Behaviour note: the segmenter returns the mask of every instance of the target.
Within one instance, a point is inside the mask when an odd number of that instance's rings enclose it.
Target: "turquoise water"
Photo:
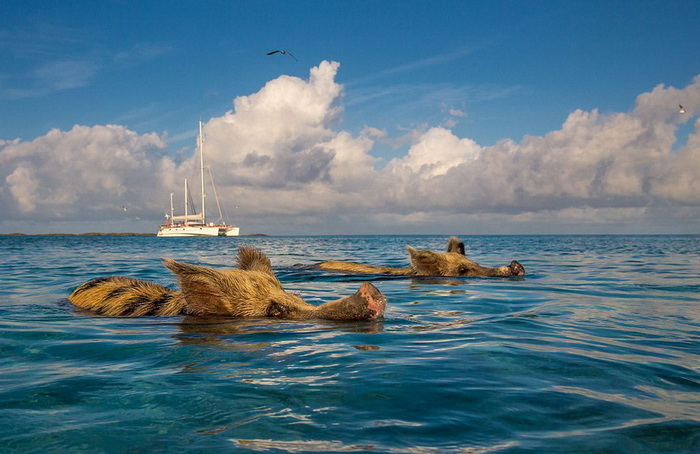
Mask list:
[[[522,278],[443,278],[373,277],[369,278],[388,298],[388,309],[382,321],[353,322],[164,318],[98,318],[74,311],[65,298],[77,285],[96,277],[122,274],[173,286],[175,281],[159,260],[165,257],[216,267],[233,266],[238,244],[254,244],[268,253],[283,285],[314,304],[354,293],[364,279],[303,269],[294,266],[332,259],[361,261],[378,265],[407,266],[405,245],[442,251],[447,236],[173,238],[137,237],[27,237],[0,237],[0,452],[176,452],[324,452],[471,453],[700,452],[700,236],[463,236],[469,257],[487,266],[503,265],[517,258],[529,273]]]

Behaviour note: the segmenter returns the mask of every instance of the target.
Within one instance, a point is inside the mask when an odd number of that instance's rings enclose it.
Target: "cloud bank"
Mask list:
[[[342,129],[343,87],[335,81],[340,64],[325,61],[310,70],[308,80],[284,75],[269,82],[256,93],[234,99],[234,109],[205,123],[207,159],[216,179],[218,194],[244,232],[261,231],[271,233],[412,233],[473,232],[521,233],[530,227],[558,225],[563,233],[587,225],[603,231],[610,224],[624,229],[636,223],[696,225],[700,210],[700,122],[700,75],[683,89],[660,85],[638,96],[633,110],[622,113],[575,110],[558,129],[541,136],[525,136],[519,143],[507,138],[492,146],[482,146],[470,139],[456,136],[448,127],[431,127],[417,133],[403,156],[384,162],[374,155],[375,141],[385,139],[384,134],[370,126],[356,136]],[[128,205],[136,215],[156,224],[167,205],[170,191],[179,195],[178,182],[194,169],[193,157],[178,164],[168,154],[166,139],[155,134],[140,135],[118,125],[76,126],[68,132],[54,130],[32,141],[0,140],[0,205],[7,221],[119,219],[121,206]],[[679,142],[676,135],[692,121],[692,130]],[[678,113],[678,103],[683,103],[686,113]]]

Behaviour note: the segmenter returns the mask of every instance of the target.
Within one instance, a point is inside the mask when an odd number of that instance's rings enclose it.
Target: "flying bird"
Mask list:
[[[682,105],[679,105],[679,113],[682,114],[686,113],[686,112]]]
[[[284,50],[275,50],[265,54],[268,55],[272,55],[277,53],[289,55],[291,57],[295,60],[298,61],[292,54]]]

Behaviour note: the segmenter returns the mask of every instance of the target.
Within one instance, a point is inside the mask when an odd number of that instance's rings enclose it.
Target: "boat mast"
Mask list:
[[[205,215],[206,211],[205,210],[205,188],[204,171],[203,152],[204,154],[203,144],[202,121],[200,119],[199,124],[199,136],[200,160],[200,170],[201,192],[201,199],[202,219],[202,223],[206,225]]]
[[[187,179],[186,177],[184,181],[185,191],[185,197],[184,218],[184,225],[187,226],[188,224],[188,219],[187,221],[188,213],[188,188]]]
[[[170,195],[170,221],[172,224],[174,215],[174,210],[173,199],[174,193],[171,192]]]

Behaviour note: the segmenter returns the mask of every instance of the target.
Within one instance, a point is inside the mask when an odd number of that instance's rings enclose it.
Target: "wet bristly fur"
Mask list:
[[[317,265],[318,268],[329,271],[337,271],[355,274],[381,274],[407,276],[414,275],[416,274],[414,268],[398,268],[375,266],[355,262],[337,261],[327,261]]]
[[[114,277],[97,279],[86,283],[76,289],[69,297],[69,301],[74,305],[101,315],[122,316],[157,315],[179,315],[251,317],[350,319],[354,320],[376,318],[383,314],[386,300],[376,288],[367,282],[354,295],[316,306],[305,302],[301,297],[285,291],[273,272],[271,264],[266,255],[254,248],[244,246],[238,250],[238,269],[221,270],[164,259],[164,264],[177,278],[181,291],[175,291],[154,283],[125,277]]]
[[[417,250],[410,246],[406,246],[412,267],[406,268],[397,268],[373,266],[354,262],[332,261],[317,264],[318,268],[325,270],[343,272],[355,274],[381,274],[415,276],[502,276],[525,275],[525,269],[518,261],[512,261],[509,265],[491,268],[482,266],[468,258],[465,254],[464,242],[455,237],[451,237],[447,243],[446,252],[437,252],[426,250]]]
[[[109,277],[92,280],[75,289],[69,297],[69,300],[72,304],[100,315],[113,316],[168,316],[183,313],[185,302],[182,298],[180,293],[154,283],[142,280],[125,277]]]

